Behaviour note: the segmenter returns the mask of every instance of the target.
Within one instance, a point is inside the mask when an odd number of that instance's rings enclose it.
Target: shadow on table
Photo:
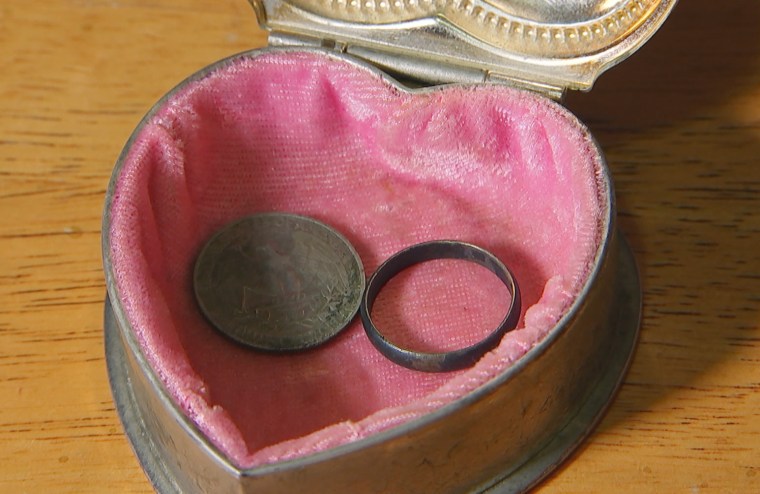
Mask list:
[[[644,292],[644,308],[641,340],[618,402],[599,428],[607,431],[636,413],[653,410],[673,391],[693,387],[720,364],[733,358],[757,333],[760,305],[760,257],[753,245],[760,229],[756,213],[760,172],[756,162],[760,152],[757,129],[752,132],[750,119],[757,123],[758,116],[743,117],[741,99],[757,91],[760,55],[756,26],[760,24],[760,12],[754,0],[723,3],[710,0],[691,0],[679,3],[659,33],[638,54],[603,76],[590,94],[569,95],[566,105],[587,123],[605,151],[617,188],[619,227],[634,248],[641,273]]]

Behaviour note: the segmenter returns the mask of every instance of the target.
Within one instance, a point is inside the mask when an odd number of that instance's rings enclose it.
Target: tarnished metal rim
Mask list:
[[[538,453],[523,464],[505,466],[504,476],[497,477],[489,486],[484,486],[482,492],[490,494],[503,494],[524,492],[537,484],[570,456],[601,420],[625,374],[633,354],[638,336],[641,300],[639,279],[633,255],[622,237],[619,242],[620,252],[616,278],[617,330],[619,337],[611,350],[607,370],[576,415]],[[141,465],[157,492],[161,494],[182,494],[171,472],[153,444],[152,438],[144,423],[133,394],[126,361],[125,350],[114,315],[110,299],[105,300],[105,350],[110,383],[117,410],[130,443]]]
[[[105,344],[105,352],[109,381],[117,412],[131,446],[142,468],[156,491],[161,494],[182,494],[174,479],[171,471],[166,465],[156,447],[142,417],[132,388],[124,346],[115,317],[110,299],[107,295],[105,303],[104,320]]]
[[[198,440],[202,449],[232,475],[259,476],[291,469],[296,469],[335,458],[404,435],[418,428],[428,426],[492,393],[515,376],[534,359],[545,352],[562,335],[581,308],[588,293],[593,287],[605,264],[614,233],[614,199],[613,186],[605,163],[599,163],[603,173],[598,174],[600,193],[609,204],[600,225],[601,236],[599,247],[591,263],[591,267],[586,283],[571,306],[546,337],[536,345],[511,367],[495,378],[461,398],[430,413],[393,428],[353,442],[300,458],[243,470],[236,468],[229,460],[178,408],[148,363],[136,339],[122,307],[120,294],[116,286],[110,252],[110,213],[115,191],[115,185],[132,144],[142,128],[167,101],[190,82],[203,79],[213,72],[242,59],[254,59],[268,54],[310,52],[351,64],[362,70],[368,71],[396,90],[416,94],[439,91],[440,87],[413,89],[406,88],[377,68],[352,57],[321,49],[289,48],[264,48],[238,54],[209,66],[186,79],[158,101],[144,117],[127,142],[115,166],[107,192],[103,221],[102,249],[107,290],[110,301],[107,332],[120,332],[123,342],[139,364],[154,387],[160,394],[159,398],[167,405],[184,429]],[[120,407],[129,410],[128,398],[123,397]],[[149,447],[143,445],[141,455],[150,457]],[[603,156],[592,136],[586,134],[597,149],[597,155]],[[635,311],[636,329],[630,330],[636,333],[638,326],[638,312]],[[111,379],[113,383],[126,378],[117,376]],[[133,431],[138,441],[143,442],[140,435]],[[111,354],[110,359],[119,359]]]

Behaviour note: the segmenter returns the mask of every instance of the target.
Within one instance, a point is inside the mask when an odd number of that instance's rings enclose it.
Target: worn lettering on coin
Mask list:
[[[197,300],[202,312],[217,329],[238,342],[260,349],[272,351],[286,351],[310,348],[327,341],[347,326],[357,313],[365,283],[362,263],[354,249],[344,237],[330,227],[311,218],[283,213],[261,213],[244,218],[227,226],[212,237],[202,250],[196,262],[194,274],[194,287]]]

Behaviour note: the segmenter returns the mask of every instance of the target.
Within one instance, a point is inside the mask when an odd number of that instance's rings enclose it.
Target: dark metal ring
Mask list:
[[[429,372],[444,372],[458,370],[471,366],[487,352],[498,345],[504,334],[516,327],[520,315],[521,301],[519,288],[511,272],[499,259],[489,252],[477,246],[459,241],[442,240],[416,244],[395,254],[382,263],[368,281],[360,306],[360,313],[363,325],[371,342],[384,356],[398,364],[411,369]],[[484,339],[470,346],[445,353],[424,353],[398,347],[383,336],[373,323],[371,313],[374,302],[380,291],[393,277],[405,269],[415,264],[438,259],[462,259],[479,264],[494,273],[507,287],[511,294],[511,302],[507,313],[496,329]]]

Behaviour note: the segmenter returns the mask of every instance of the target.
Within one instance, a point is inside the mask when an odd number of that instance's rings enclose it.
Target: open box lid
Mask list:
[[[392,73],[428,83],[463,82],[501,82],[538,91],[556,98],[567,89],[588,90],[602,72],[625,59],[651,37],[674,7],[676,0],[251,0],[262,26],[270,31],[270,45],[304,45],[329,47],[364,59]]]

